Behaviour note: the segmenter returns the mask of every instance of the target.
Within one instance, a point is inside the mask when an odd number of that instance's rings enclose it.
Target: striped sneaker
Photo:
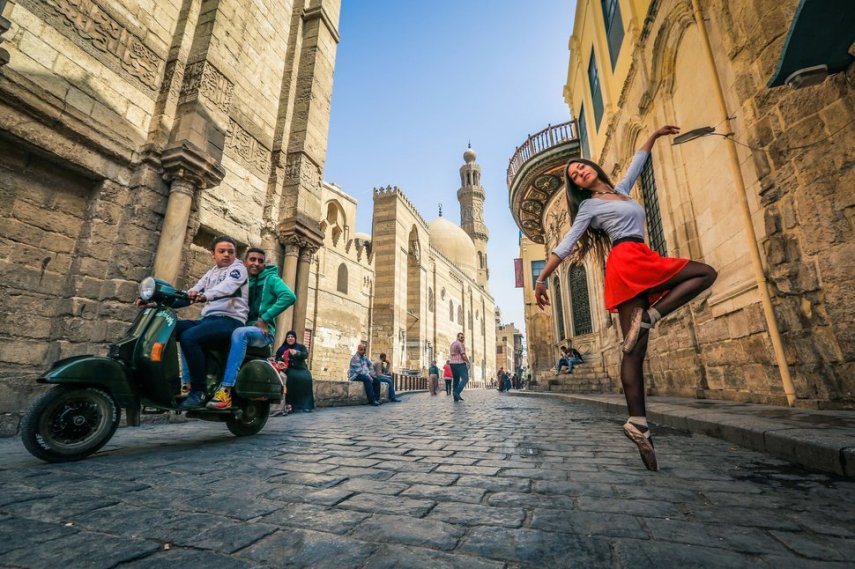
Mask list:
[[[652,439],[649,428],[644,426],[637,425],[628,421],[623,426],[624,433],[638,448],[641,459],[647,469],[653,471],[658,471],[658,465]]]

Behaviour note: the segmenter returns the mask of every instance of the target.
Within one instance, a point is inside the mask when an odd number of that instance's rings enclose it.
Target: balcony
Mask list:
[[[545,244],[545,223],[543,217],[550,201],[563,186],[562,172],[564,164],[572,157],[580,156],[579,141],[575,121],[571,121],[556,125],[551,125],[534,135],[530,135],[522,145],[518,147],[510,161],[507,171],[507,183],[509,191],[509,205],[515,221],[526,236],[536,243]]]

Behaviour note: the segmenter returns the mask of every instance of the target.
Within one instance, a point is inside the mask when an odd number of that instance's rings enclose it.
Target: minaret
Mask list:
[[[487,267],[487,246],[489,231],[484,223],[483,206],[485,198],[485,192],[480,183],[480,167],[475,163],[476,155],[475,151],[469,146],[463,155],[465,163],[460,169],[461,186],[457,194],[460,205],[461,219],[461,226],[472,239],[477,252],[476,266],[477,270],[477,283],[486,290],[489,276],[489,271]]]

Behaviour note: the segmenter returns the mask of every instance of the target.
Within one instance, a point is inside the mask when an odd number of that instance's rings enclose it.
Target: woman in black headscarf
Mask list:
[[[311,412],[314,407],[314,400],[311,374],[306,365],[306,360],[308,356],[308,351],[306,347],[298,343],[295,331],[289,330],[286,335],[285,341],[276,352],[276,359],[287,363],[286,403],[291,406],[292,411],[298,411]]]

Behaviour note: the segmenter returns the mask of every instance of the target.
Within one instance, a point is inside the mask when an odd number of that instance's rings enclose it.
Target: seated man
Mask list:
[[[385,353],[379,353],[379,360],[373,363],[375,384],[377,392],[377,398],[380,399],[380,384],[385,383],[388,385],[389,396],[390,402],[401,402],[402,400],[396,397],[393,380],[390,369],[390,362],[387,361],[387,357]]]
[[[186,362],[190,378],[191,391],[181,406],[182,410],[203,406],[206,395],[206,362],[203,346],[214,345],[227,346],[233,330],[244,325],[248,314],[247,271],[242,262],[236,258],[236,241],[228,236],[218,236],[212,242],[212,254],[215,264],[187,293],[192,303],[205,303],[200,320],[179,320],[176,327],[176,335]]]
[[[564,367],[567,366],[572,374],[572,367],[568,360],[567,349],[565,346],[561,346],[559,358],[555,368],[556,373],[560,373],[563,366]]]
[[[583,363],[583,359],[581,353],[576,350],[571,344],[566,351],[566,359],[569,373],[573,373],[574,365]]]
[[[263,348],[272,344],[275,333],[275,321],[278,315],[295,303],[296,297],[289,287],[279,278],[277,265],[265,265],[265,252],[262,248],[248,248],[246,255],[246,269],[249,276],[248,285],[249,312],[246,326],[236,328],[231,334],[231,344],[222,383],[207,407],[217,409],[229,409],[232,404],[231,392],[235,384],[240,367],[245,357],[248,346]]]
[[[359,344],[357,348],[357,352],[352,356],[348,373],[348,377],[350,381],[361,381],[364,386],[365,392],[370,404],[374,406],[379,406],[378,396],[375,390],[373,379],[372,379],[375,374],[372,363],[366,355],[366,344]]]

